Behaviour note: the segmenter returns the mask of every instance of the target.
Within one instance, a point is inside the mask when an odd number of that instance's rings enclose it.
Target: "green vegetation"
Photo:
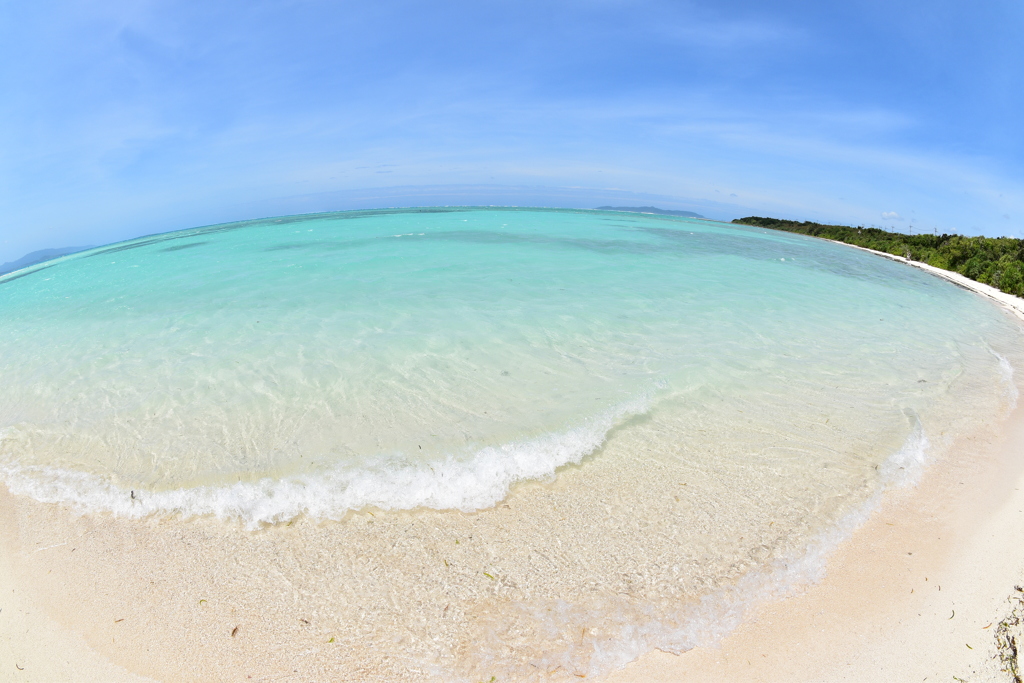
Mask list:
[[[957,273],[1017,296],[1024,296],[1024,240],[1008,237],[990,238],[943,234],[939,235],[920,234],[913,235],[891,232],[876,228],[855,227],[784,220],[753,216],[734,220],[733,223],[791,232],[838,241],[903,257]]]

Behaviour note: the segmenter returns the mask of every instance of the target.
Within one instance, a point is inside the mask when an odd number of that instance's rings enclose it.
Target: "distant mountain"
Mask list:
[[[610,210],[628,212],[678,216],[696,218],[706,218],[696,213],[687,211],[669,210],[660,209],[652,206],[634,207],[622,207],[602,206],[596,208],[599,210]]]
[[[0,275],[4,274],[73,253],[92,248],[91,246],[84,246],[82,247],[71,247],[39,250],[30,253],[17,260],[0,264]]]

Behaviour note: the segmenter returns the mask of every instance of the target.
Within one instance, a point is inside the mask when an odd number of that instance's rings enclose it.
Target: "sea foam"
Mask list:
[[[929,462],[929,441],[917,416],[909,413],[913,428],[901,447],[880,464],[878,481],[871,496],[796,552],[774,560],[768,566],[745,573],[736,582],[705,595],[695,602],[667,606],[649,602],[640,603],[621,596],[605,596],[585,606],[560,600],[543,603],[522,603],[516,606],[521,619],[544,636],[544,649],[527,663],[503,660],[505,624],[481,622],[483,636],[471,665],[473,675],[486,670],[504,670],[519,678],[533,680],[539,672],[565,672],[566,678],[603,676],[656,649],[677,654],[702,646],[714,646],[743,622],[750,609],[760,604],[795,595],[824,579],[828,558],[863,525],[880,506],[887,491],[916,485]]]
[[[577,463],[600,448],[612,428],[650,409],[652,397],[646,393],[622,403],[567,431],[481,449],[466,460],[450,457],[442,461],[415,464],[384,460],[360,467],[338,466],[328,470],[279,479],[269,478],[217,487],[207,486],[159,491],[127,490],[98,475],[53,467],[23,466],[13,462],[0,465],[0,475],[12,493],[26,495],[42,502],[68,504],[81,513],[106,512],[122,517],[139,518],[151,515],[212,516],[222,519],[238,519],[249,528],[287,521],[303,514],[315,520],[339,520],[349,512],[369,507],[387,510],[411,510],[416,508],[449,509],[471,512],[491,507],[504,498],[514,484],[522,481],[550,479],[559,467]]]
[[[988,347],[989,352],[996,358],[999,364],[1000,375],[1005,388],[1006,395],[1010,405],[1010,411],[1017,407],[1019,395],[1019,391],[1014,380],[1014,368],[1007,358],[990,347]]]
[[[12,492],[77,510],[127,518],[212,516],[232,521],[216,530],[243,545],[253,540],[234,527],[255,529],[301,516],[344,523],[265,529],[260,538],[334,540],[291,549],[298,554],[325,547],[331,558],[307,576],[324,582],[310,606],[351,638],[351,653],[377,651],[395,661],[454,665],[436,675],[441,680],[527,679],[541,670],[588,676],[615,668],[654,648],[675,652],[714,643],[738,624],[749,607],[822,579],[827,558],[880,504],[884,491],[916,483],[930,456],[924,424],[940,449],[974,418],[989,419],[1017,399],[1012,375],[1020,336],[989,303],[916,269],[815,239],[712,223],[563,211],[446,210],[336,214],[218,226],[113,245],[0,280],[0,478]],[[417,515],[348,515],[365,508],[422,511]],[[512,487],[565,474],[557,487]],[[659,396],[636,394],[657,377],[665,381]],[[395,611],[367,619],[359,610],[368,604]],[[259,584],[260,598],[293,600]],[[392,550],[408,536],[403,559],[396,564]],[[386,600],[380,591],[383,570],[390,572]],[[255,565],[277,562],[276,550]]]

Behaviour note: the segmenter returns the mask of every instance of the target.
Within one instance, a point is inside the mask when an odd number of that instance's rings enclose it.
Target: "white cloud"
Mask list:
[[[904,219],[897,212],[893,211],[894,212],[882,212],[881,216],[885,220],[892,220],[901,221]]]

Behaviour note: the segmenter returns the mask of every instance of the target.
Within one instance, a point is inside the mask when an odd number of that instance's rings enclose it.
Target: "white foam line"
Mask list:
[[[1004,292],[994,287],[981,283],[955,272],[935,267],[928,264],[872,249],[834,240],[825,240],[828,241],[861,250],[918,268],[931,274],[947,280],[964,288],[975,292],[992,299],[1009,310],[1019,318],[1024,320],[1024,299]]]
[[[41,502],[68,504],[81,512],[104,511],[128,518],[177,514],[187,517],[206,515],[240,520],[249,528],[290,520],[302,513],[317,520],[340,519],[348,512],[371,506],[387,510],[406,510],[418,508],[453,509],[470,512],[492,507],[506,496],[515,483],[526,480],[542,480],[552,477],[558,467],[579,461],[602,446],[608,432],[624,420],[649,410],[650,397],[645,395],[626,402],[571,430],[530,440],[481,449],[466,461],[450,457],[442,462],[419,464],[392,462],[369,467],[339,466],[333,470],[283,479],[270,478],[218,487],[211,486],[150,492],[124,489],[97,475],[53,467],[23,466],[13,462],[0,465],[0,475],[12,493],[28,496]]]
[[[808,543],[801,554],[779,559],[766,569],[749,572],[733,585],[705,596],[696,604],[676,610],[659,611],[653,606],[636,605],[623,598],[614,598],[596,612],[564,603],[545,605],[520,604],[520,609],[550,633],[556,643],[560,633],[602,633],[598,636],[573,637],[563,648],[551,648],[543,659],[533,663],[548,671],[558,668],[590,677],[604,675],[656,649],[678,654],[699,646],[713,646],[740,625],[751,608],[769,601],[791,596],[824,577],[829,556],[859,528],[880,506],[886,491],[916,484],[926,466],[929,443],[918,419],[914,416],[915,427],[902,446],[880,466],[880,485],[868,500],[841,518],[837,524]],[[602,628],[590,629],[597,622]]]
[[[1007,358],[997,352],[990,347],[987,347],[989,351],[997,360],[999,364],[1001,377],[1006,388],[1008,398],[1010,402],[1010,411],[1016,408],[1019,396],[1019,391],[1014,381],[1014,368]]]

